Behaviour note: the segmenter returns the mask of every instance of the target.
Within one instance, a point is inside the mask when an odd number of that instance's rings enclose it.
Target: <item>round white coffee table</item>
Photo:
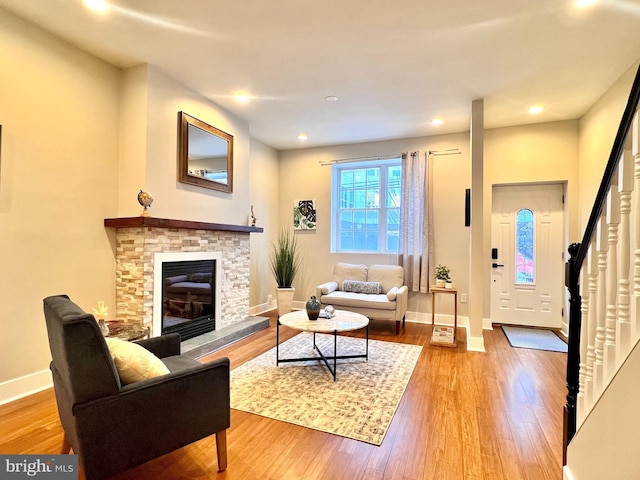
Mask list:
[[[322,360],[332,375],[335,382],[336,376],[337,359],[363,358],[368,359],[368,345],[369,319],[365,316],[354,312],[335,310],[334,316],[330,319],[322,318],[315,320],[309,320],[305,310],[299,310],[282,315],[277,321],[276,350],[276,364],[288,362],[315,361]],[[313,347],[321,357],[288,358],[282,359],[279,355],[279,334],[280,324],[295,330],[313,332]],[[337,339],[338,333],[357,330],[366,328],[365,341],[365,353],[361,354],[337,355]],[[334,346],[332,355],[325,355],[316,344],[316,333],[329,333],[334,335]],[[328,361],[333,360],[333,368]]]

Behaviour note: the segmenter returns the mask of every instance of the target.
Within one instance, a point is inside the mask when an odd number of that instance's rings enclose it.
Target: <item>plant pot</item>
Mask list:
[[[278,315],[281,316],[287,313],[290,313],[292,308],[293,300],[295,290],[292,286],[291,288],[277,288],[277,303]]]
[[[446,284],[444,285],[446,289],[451,289],[452,287],[452,282],[448,281],[444,283]]]
[[[444,280],[436,279],[436,287],[441,288],[445,287],[445,282]]]

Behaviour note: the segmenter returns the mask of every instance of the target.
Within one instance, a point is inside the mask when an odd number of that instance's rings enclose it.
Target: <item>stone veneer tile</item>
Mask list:
[[[153,319],[154,253],[177,252],[222,252],[221,292],[222,290],[221,311],[217,328],[221,328],[246,319],[249,313],[249,296],[250,246],[249,234],[244,232],[235,232],[149,227],[117,228],[116,237],[116,314],[118,319],[142,324],[152,327]]]

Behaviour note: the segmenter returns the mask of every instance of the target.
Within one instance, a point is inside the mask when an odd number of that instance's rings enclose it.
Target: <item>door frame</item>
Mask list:
[[[558,185],[562,187],[563,206],[562,211],[561,230],[562,242],[562,258],[565,263],[568,261],[569,231],[569,223],[568,196],[567,192],[568,182],[565,180],[532,182],[516,182],[494,183],[491,186],[491,206],[488,212],[488,231],[489,244],[487,249],[487,267],[488,289],[484,292],[489,301],[488,315],[489,319],[489,328],[493,329],[492,311],[493,307],[492,283],[491,250],[494,240],[492,230],[492,225],[494,209],[493,197],[495,188],[506,187],[526,187],[533,186]],[[567,289],[563,286],[560,298],[562,303],[561,328],[561,333],[568,337],[568,306],[569,298]]]

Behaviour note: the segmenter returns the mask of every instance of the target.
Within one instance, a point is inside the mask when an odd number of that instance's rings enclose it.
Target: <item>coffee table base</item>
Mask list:
[[[277,325],[276,354],[276,364],[292,362],[313,361],[317,361],[322,360],[333,377],[333,380],[336,381],[337,364],[337,360],[359,358],[365,358],[368,362],[368,351],[369,329],[367,324],[365,328],[365,354],[337,355],[337,331],[333,330],[334,344],[333,355],[325,355],[316,344],[316,332],[313,332],[313,346],[320,356],[321,357],[311,357],[291,358],[281,359],[279,356],[279,333],[280,323],[278,319]],[[330,363],[329,360],[333,360],[333,369]]]

